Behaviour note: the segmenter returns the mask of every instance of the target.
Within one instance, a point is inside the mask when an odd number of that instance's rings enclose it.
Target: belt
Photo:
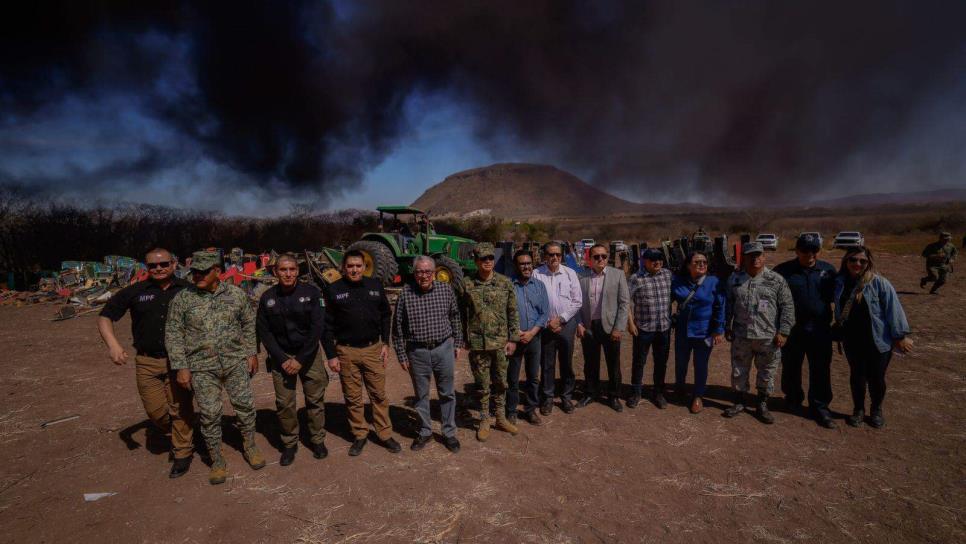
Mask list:
[[[138,350],[137,353],[138,356],[151,357],[149,358],[166,359],[167,357],[167,353],[163,351],[159,352],[150,352]]]
[[[450,339],[452,337],[448,337],[438,341],[424,342],[407,341],[406,344],[407,348],[412,349],[423,349],[432,350],[438,347]]]
[[[337,345],[355,348],[363,348],[371,346],[379,342],[379,338],[371,340],[366,340],[355,342],[337,342]]]

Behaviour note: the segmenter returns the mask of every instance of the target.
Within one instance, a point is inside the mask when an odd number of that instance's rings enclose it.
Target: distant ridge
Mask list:
[[[966,201],[966,189],[947,188],[938,190],[907,192],[858,194],[838,198],[815,201],[808,203],[809,207],[864,207],[903,204],[921,204],[960,201]]]
[[[544,218],[586,216],[604,216],[612,214],[639,214],[704,209],[696,205],[659,205],[635,203],[617,197],[592,186],[575,176],[552,166],[521,163],[501,163],[455,173],[425,191],[412,205],[436,216],[451,215],[465,217],[489,214],[510,219]]]

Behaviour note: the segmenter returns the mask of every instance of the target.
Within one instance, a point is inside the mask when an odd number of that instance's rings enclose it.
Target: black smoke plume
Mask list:
[[[966,170],[961,159],[920,140],[950,135],[922,129],[938,103],[954,105],[949,116],[963,116],[966,93],[966,3],[919,1],[781,2],[512,0],[398,2],[394,1],[100,1],[20,2],[6,8],[0,31],[0,124],[23,123],[44,106],[67,98],[92,99],[106,93],[129,93],[181,137],[199,144],[204,154],[262,183],[325,193],[352,186],[408,132],[403,106],[413,93],[444,93],[473,111],[479,140],[497,149],[510,144],[528,155],[590,174],[597,183],[640,190],[641,197],[695,190],[756,200],[779,194],[808,194],[840,182],[859,157],[865,165],[894,160],[908,148],[924,149],[924,161],[951,165],[926,172],[931,179]],[[150,156],[121,166],[151,168],[163,160]]]

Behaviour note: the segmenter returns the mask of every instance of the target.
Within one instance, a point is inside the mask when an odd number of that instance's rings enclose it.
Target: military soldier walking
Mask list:
[[[317,361],[323,325],[323,316],[321,295],[317,287],[298,282],[299,273],[297,259],[289,253],[277,257],[275,271],[279,283],[262,293],[257,312],[257,328],[258,338],[268,353],[266,365],[272,376],[276,401],[276,411],[280,428],[283,451],[279,462],[280,466],[289,466],[294,460],[299,440],[299,429],[296,400],[296,384],[301,379],[306,409],[307,422],[314,457],[318,459],[326,457],[328,452],[324,443],[325,431],[324,393],[328,383],[328,374],[323,361]]]
[[[392,453],[401,452],[401,445],[393,438],[385,380],[392,312],[381,282],[377,279],[364,277],[365,262],[363,252],[351,249],[344,254],[342,265],[343,278],[323,288],[326,304],[326,322],[323,341],[330,369],[339,373],[351,430],[355,440],[347,452],[351,456],[359,456],[368,440],[369,425],[365,419],[363,389],[367,393],[372,407],[373,424],[378,443]]]
[[[920,280],[920,288],[924,288],[929,283],[934,283],[929,294],[937,294],[940,287],[946,283],[947,276],[950,271],[958,253],[957,249],[951,242],[951,233],[942,231],[938,241],[931,243],[923,250],[922,255],[926,260],[926,269],[927,275]]]
[[[221,450],[222,389],[226,392],[236,414],[243,439],[244,456],[249,465],[256,470],[265,467],[265,460],[255,443],[255,410],[250,378],[257,371],[255,314],[245,293],[239,287],[219,281],[222,265],[217,252],[199,251],[192,255],[191,273],[194,284],[178,293],[171,302],[165,330],[165,343],[172,370],[177,370],[177,382],[183,387],[193,389],[200,413],[200,428],[212,462],[209,480],[212,485],[226,482],[227,466]]]
[[[121,319],[130,310],[132,334],[135,348],[136,383],[146,413],[156,427],[166,435],[170,435],[173,461],[169,477],[176,478],[188,472],[193,455],[193,402],[190,390],[178,385],[169,364],[164,342],[165,325],[170,301],[189,284],[173,275],[177,262],[168,250],[158,248],[147,253],[145,260],[149,279],[124,288],[111,298],[100,313],[98,328],[102,338],[108,346],[112,362],[118,365],[127,364],[128,355],[115,336],[113,323]]]
[[[774,375],[779,367],[781,351],[795,323],[794,306],[792,295],[784,278],[775,272],[766,268],[762,245],[756,241],[743,244],[743,270],[730,276],[727,283],[726,324],[726,339],[732,342],[732,384],[735,390],[735,404],[724,412],[726,417],[735,417],[744,411],[744,394],[750,390],[750,372],[753,361],[757,370],[756,385],[758,394],[756,415],[762,422],[770,424],[775,421],[768,409],[767,400],[774,387]]]
[[[496,428],[516,435],[519,429],[506,418],[506,403],[508,355],[512,355],[519,340],[519,318],[514,286],[508,278],[494,271],[495,257],[493,244],[483,242],[476,245],[474,255],[478,270],[476,274],[464,278],[461,289],[462,309],[466,332],[464,336],[469,352],[470,363],[476,384],[481,392],[480,420],[477,432],[477,440],[486,441],[490,433],[489,412],[492,398],[496,419]]]

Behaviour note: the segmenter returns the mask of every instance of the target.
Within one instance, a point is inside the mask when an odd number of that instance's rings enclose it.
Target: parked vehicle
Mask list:
[[[610,242],[615,246],[617,252],[619,252],[628,251],[628,247],[623,240],[614,240]]]
[[[778,249],[778,245],[779,239],[777,235],[769,233],[762,233],[757,236],[756,241],[761,244],[764,250],[771,251],[775,251]]]
[[[825,245],[824,244],[824,240],[822,236],[819,232],[811,231],[800,232],[799,237],[801,237],[807,235],[811,235],[817,238],[820,245],[821,246]]]
[[[837,234],[833,241],[833,248],[849,248],[858,246],[862,246],[865,244],[864,237],[860,232],[854,231],[842,231]]]

